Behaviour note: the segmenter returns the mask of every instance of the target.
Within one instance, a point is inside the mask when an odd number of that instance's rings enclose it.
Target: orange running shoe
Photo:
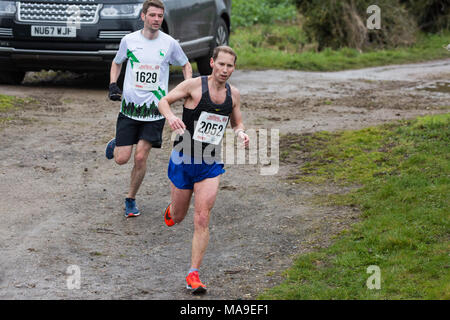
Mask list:
[[[170,214],[170,204],[169,204],[165,211],[164,216],[164,220],[165,224],[169,227],[173,226],[175,223],[172,218]]]
[[[186,278],[187,285],[187,289],[191,291],[191,293],[196,294],[201,294],[206,292],[206,286],[200,281],[198,271],[194,271],[190,273],[189,273],[187,277]]]

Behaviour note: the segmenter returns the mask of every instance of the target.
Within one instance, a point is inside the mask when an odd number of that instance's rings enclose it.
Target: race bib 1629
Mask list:
[[[142,90],[153,91],[158,90],[159,85],[160,71],[160,65],[154,65],[138,63],[134,63],[133,71],[134,75],[134,88]]]

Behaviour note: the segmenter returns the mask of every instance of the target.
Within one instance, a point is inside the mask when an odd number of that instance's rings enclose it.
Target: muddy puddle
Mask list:
[[[442,82],[437,82],[423,86],[418,87],[417,89],[419,90],[423,90],[431,92],[436,92],[441,93],[450,94],[450,82],[446,82],[444,81]]]

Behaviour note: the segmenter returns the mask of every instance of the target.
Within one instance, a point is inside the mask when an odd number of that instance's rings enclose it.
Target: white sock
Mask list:
[[[190,274],[192,272],[197,271],[198,273],[199,270],[195,268],[190,268],[189,272],[187,273]]]

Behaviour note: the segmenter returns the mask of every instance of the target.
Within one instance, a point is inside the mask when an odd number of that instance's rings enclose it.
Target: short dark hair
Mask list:
[[[151,6],[159,8],[164,10],[165,8],[163,2],[160,0],[146,0],[143,4],[142,11],[145,15],[146,14],[149,7]]]
[[[236,63],[237,57],[236,53],[234,51],[231,47],[224,45],[220,46],[219,46],[214,49],[212,57],[213,60],[216,60],[220,52],[222,52],[230,54],[235,57],[234,62],[235,63]]]

